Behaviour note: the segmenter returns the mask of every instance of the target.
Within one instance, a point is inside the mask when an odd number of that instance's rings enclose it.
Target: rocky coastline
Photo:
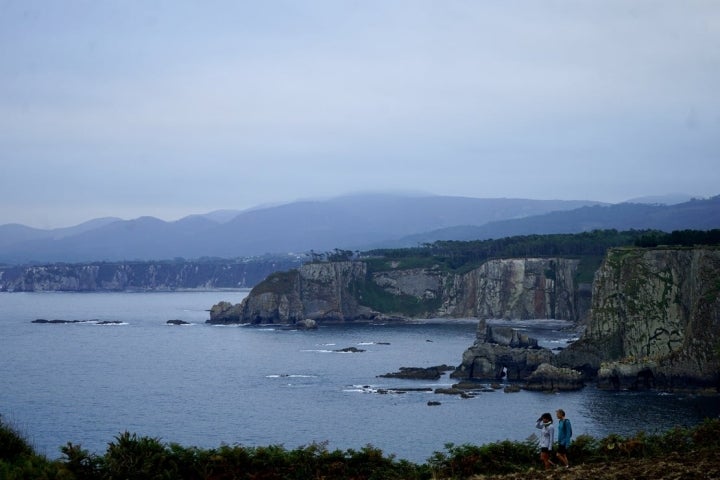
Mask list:
[[[459,365],[450,376],[462,380],[507,380],[523,383],[523,388],[546,390],[573,390],[590,381],[605,389],[720,390],[720,247],[658,247],[654,248],[615,248],[608,251],[589,289],[575,280],[577,259],[493,259],[465,274],[452,274],[432,268],[401,268],[399,262],[387,271],[372,271],[364,261],[310,263],[288,272],[277,272],[255,287],[240,305],[221,302],[211,307],[209,323],[233,323],[294,325],[311,320],[317,323],[370,321],[400,321],[412,318],[479,318],[477,340],[463,354]],[[539,347],[537,341],[510,327],[490,326],[485,320],[490,319],[566,319],[585,330],[580,339],[557,352]],[[411,298],[427,310],[410,315],[400,310],[381,310],[368,299],[369,292],[397,299]]]
[[[465,274],[452,273],[433,266],[425,268],[405,268],[401,262],[391,262],[387,269],[373,270],[366,261],[348,261],[307,263],[294,270],[274,273],[253,288],[250,294],[239,304],[219,303],[212,307],[208,323],[292,324],[309,318],[319,322],[397,321],[412,318],[451,318],[560,319],[578,322],[586,317],[588,306],[588,287],[575,281],[579,260],[564,258],[492,259]]]

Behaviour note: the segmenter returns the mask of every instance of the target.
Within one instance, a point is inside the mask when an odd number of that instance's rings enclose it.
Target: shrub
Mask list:
[[[34,453],[31,446],[13,429],[0,422],[0,480],[32,479],[37,480],[133,480],[156,479],[204,480],[344,479],[363,480],[388,479],[392,480],[463,479],[479,475],[525,474],[530,468],[539,466],[538,448],[533,436],[522,442],[504,441],[479,446],[446,444],[444,452],[435,452],[424,465],[419,465],[384,454],[380,449],[367,445],[359,450],[329,451],[326,443],[316,443],[290,450],[278,445],[262,447],[224,446],[209,450],[172,444],[166,445],[155,439],[125,432],[117,436],[103,456],[97,456],[71,443],[61,448],[63,459],[52,462]],[[717,451],[720,446],[720,419],[712,419],[692,428],[677,427],[662,433],[650,435],[642,432],[627,438],[614,434],[598,440],[586,435],[576,437],[570,447],[569,456],[573,464],[610,462],[630,458],[658,458],[667,456],[668,452]]]
[[[695,427],[691,432],[692,442],[695,447],[699,449],[705,449],[716,450],[720,449],[720,419],[706,419],[703,423]]]
[[[147,437],[140,437],[127,431],[115,437],[115,441],[109,444],[106,455],[102,459],[101,463],[104,470],[112,473],[111,478],[119,478],[137,480],[159,478],[166,470],[172,470],[165,447],[158,439]]]
[[[80,445],[75,445],[69,442],[61,450],[64,456],[64,466],[66,470],[72,473],[77,480],[90,480],[98,478],[100,467],[100,459],[96,456],[91,454],[86,450],[82,449]]]
[[[0,416],[0,460],[12,461],[24,456],[28,456],[33,454],[33,449],[25,439],[13,428],[3,422]]]
[[[539,450],[536,443],[532,438],[522,442],[512,442],[508,440],[479,446],[465,444],[458,446],[451,444],[444,445],[448,453],[436,452],[429,460],[430,467],[436,477],[465,478],[473,475],[484,474],[503,474],[523,471],[536,463],[539,454]]]
[[[568,450],[568,456],[573,459],[573,463],[590,463],[598,460],[599,443],[595,438],[588,435],[578,435],[572,442]]]

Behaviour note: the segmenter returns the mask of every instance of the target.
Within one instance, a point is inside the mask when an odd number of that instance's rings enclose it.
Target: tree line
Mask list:
[[[468,241],[438,241],[411,248],[391,249],[377,249],[366,252],[362,256],[392,258],[429,257],[451,269],[457,269],[470,265],[477,265],[494,258],[567,256],[572,257],[603,256],[609,248],[626,246],[647,247],[656,247],[662,245],[675,246],[720,245],[720,229],[706,231],[688,230],[673,231],[669,233],[655,230],[637,230],[619,231],[615,229],[605,229],[572,234],[543,234],[514,236],[505,238]]]

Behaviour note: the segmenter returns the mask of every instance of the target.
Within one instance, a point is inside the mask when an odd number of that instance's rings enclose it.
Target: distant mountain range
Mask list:
[[[557,211],[524,218],[495,221],[479,226],[457,226],[405,237],[391,246],[397,247],[408,247],[440,240],[470,240],[509,237],[519,235],[565,233],[576,233],[600,229],[632,230],[653,229],[668,232],[687,229],[706,230],[720,228],[720,195],[708,199],[696,200],[670,205],[658,204],[624,203],[609,205],[586,206],[568,211]]]
[[[100,218],[69,228],[45,230],[14,224],[0,225],[0,263],[14,264],[63,262],[120,261],[213,257],[228,258],[247,257],[272,253],[327,251],[335,249],[364,250],[377,247],[410,246],[440,239],[468,240],[534,233],[572,233],[600,228],[635,229],[651,228],[668,231],[689,228],[703,229],[720,228],[720,196],[707,200],[697,200],[671,205],[629,203],[612,205],[589,201],[532,200],[528,199],[489,199],[443,196],[407,196],[384,194],[361,194],[319,201],[302,201],[276,206],[262,207],[241,211],[223,210],[201,215],[192,215],[173,222],[167,222],[149,216],[125,221],[115,218]]]

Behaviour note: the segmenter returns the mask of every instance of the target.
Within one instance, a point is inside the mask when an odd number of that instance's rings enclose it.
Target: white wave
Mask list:
[[[366,385],[351,385],[342,390],[344,392],[357,393],[377,393],[378,389],[372,386]]]
[[[369,389],[357,388],[358,389],[352,388],[348,388],[341,390],[344,392],[351,393],[355,393],[370,394],[377,393],[377,390],[373,389]]]
[[[301,350],[301,352],[306,352],[325,353],[331,353],[335,352],[333,350],[321,349],[308,349],[306,350]]]

